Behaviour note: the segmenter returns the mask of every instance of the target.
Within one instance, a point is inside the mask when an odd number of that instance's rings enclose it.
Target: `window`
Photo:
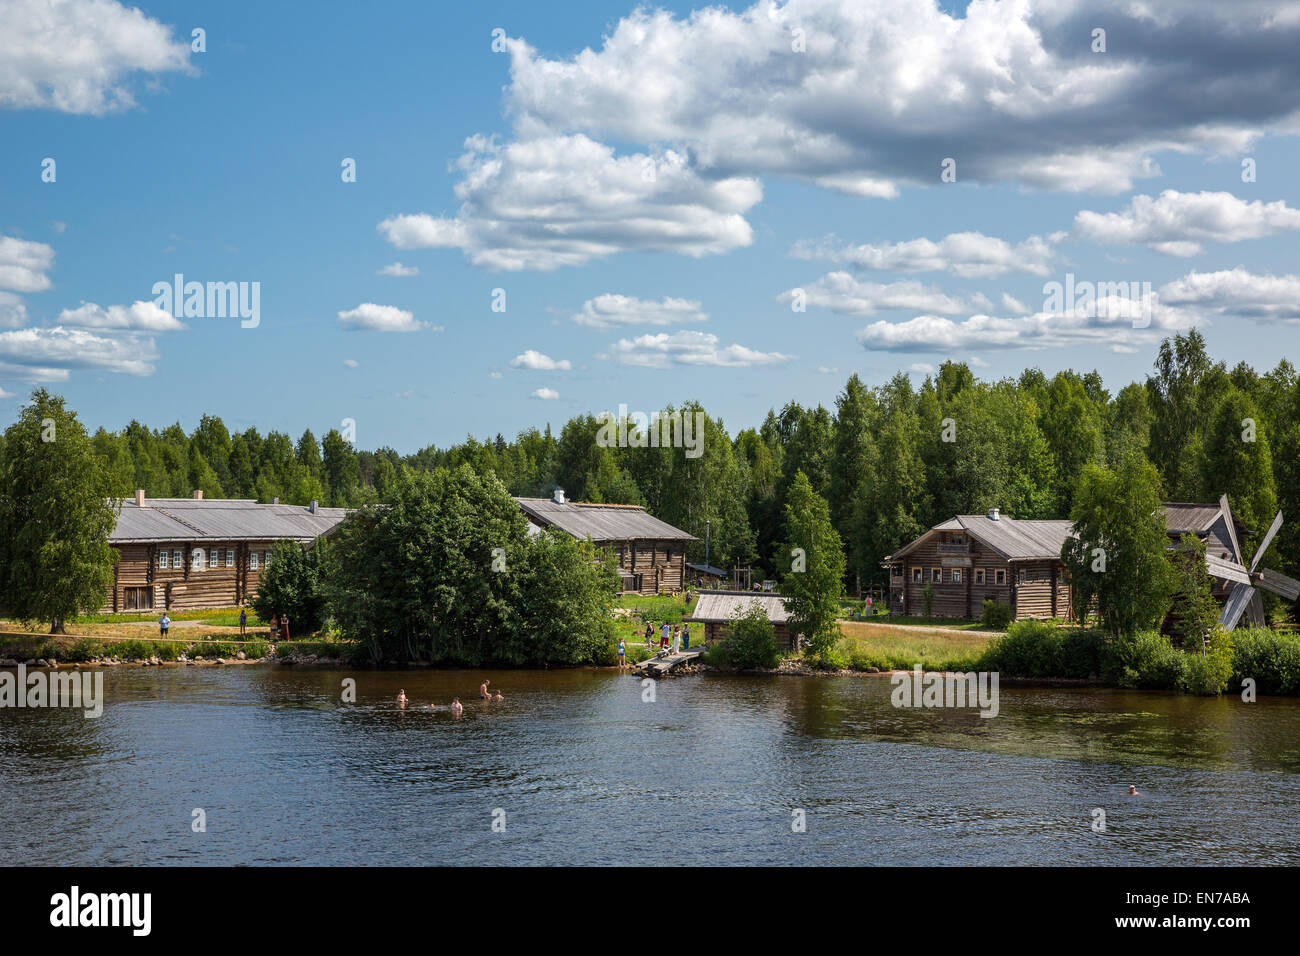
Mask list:
[[[934,583],[942,583],[942,568],[931,568],[931,581]]]
[[[913,583],[922,583],[923,579],[923,569],[919,568],[913,568]]]
[[[259,566],[259,558],[260,552],[252,551],[249,557],[249,566],[251,570],[258,570]]]
[[[157,555],[157,567],[160,569],[168,569],[170,564],[170,552],[167,550],[160,550]]]
[[[954,583],[958,583],[962,582],[962,570],[958,568],[954,568],[952,571],[952,580]]]
[[[225,567],[235,567],[235,549],[226,549],[225,556]]]
[[[200,548],[195,548],[192,553],[191,558],[191,567],[195,570],[202,570],[204,563],[204,551]]]
[[[901,565],[893,565],[891,569],[891,575],[894,577],[899,577],[903,576],[903,569]]]
[[[986,582],[986,574],[985,569],[979,568],[974,571],[975,576],[974,583],[978,585],[984,585]]]
[[[263,568],[269,568],[271,561],[272,552],[268,550],[264,553]]]
[[[172,566],[174,569],[181,570],[184,566],[184,562],[183,551],[180,549],[174,549],[172,552]]]
[[[220,567],[220,551],[217,549],[210,549],[208,552],[208,569],[214,569]]]
[[[1027,574],[1025,570],[1022,569],[1018,571],[1017,580],[1018,584],[1022,585],[1026,583],[1027,578]]]
[[[1006,585],[1006,573],[1005,569],[996,569],[996,585]]]

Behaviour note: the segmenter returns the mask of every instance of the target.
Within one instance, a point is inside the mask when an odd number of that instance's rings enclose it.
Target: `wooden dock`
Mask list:
[[[666,676],[679,666],[694,661],[704,653],[704,648],[700,647],[650,658],[635,664],[631,665],[631,669],[642,674],[654,677]]]

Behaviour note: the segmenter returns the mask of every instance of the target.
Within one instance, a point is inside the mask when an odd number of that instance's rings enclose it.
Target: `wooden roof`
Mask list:
[[[642,507],[633,505],[599,504],[580,502],[556,502],[552,499],[526,498],[516,497],[515,500],[530,519],[539,524],[557,527],[580,539],[590,538],[594,542],[643,539],[695,541],[694,536],[652,516]]]
[[[109,538],[111,544],[213,541],[257,541],[291,539],[305,542],[332,531],[348,515],[348,510],[340,508],[320,508],[313,514],[307,506],[280,504],[261,504],[253,500],[233,499],[149,498],[142,507],[130,498],[123,501],[114,529]]]
[[[1002,514],[995,520],[986,515],[959,515],[934,527],[907,545],[885,558],[886,561],[898,559],[916,548],[933,533],[945,531],[964,531],[1008,560],[1037,560],[1058,558],[1064,542],[1071,536],[1072,523],[1068,520],[1015,519]]]
[[[754,592],[715,590],[699,590],[699,598],[694,611],[686,620],[707,623],[725,623],[735,618],[738,607],[742,614],[754,606],[760,607],[773,624],[785,624],[790,618],[782,596],[766,592]]]

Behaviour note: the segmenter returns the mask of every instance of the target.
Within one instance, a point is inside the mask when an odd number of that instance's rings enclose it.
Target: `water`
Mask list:
[[[888,679],[694,676],[661,681],[654,704],[642,702],[640,681],[602,670],[375,672],[257,667],[119,668],[104,672],[107,705],[97,721],[71,711],[0,710],[0,864],[909,864],[1300,864],[1295,822],[1300,806],[1300,701],[1267,698],[1253,704],[1136,692],[1002,688],[1000,717],[982,720],[975,711],[897,710],[890,705]],[[476,688],[485,675],[506,695],[502,703],[480,703]],[[420,706],[463,700],[464,718]],[[357,704],[339,703],[343,678],[356,680]],[[1106,812],[1106,833],[1092,831],[1094,807]],[[793,810],[805,811],[807,832],[792,832]],[[414,704],[400,712],[393,701],[402,686]],[[206,813],[206,833],[191,829],[196,807]],[[504,810],[505,832],[492,831],[494,810]]]

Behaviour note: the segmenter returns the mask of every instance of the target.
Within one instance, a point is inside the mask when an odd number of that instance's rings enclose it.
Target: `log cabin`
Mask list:
[[[138,489],[134,497],[123,502],[109,542],[119,553],[113,581],[100,613],[228,607],[244,604],[256,595],[260,576],[277,541],[290,540],[308,543],[333,531],[346,515],[347,509],[288,505],[233,499],[204,499],[200,490],[191,498],[148,498]]]
[[[704,623],[706,645],[725,638],[731,621],[738,613],[742,614],[755,606],[759,607],[773,625],[778,644],[785,647],[792,647],[793,636],[789,626],[789,616],[784,600],[780,595],[767,592],[749,592],[729,590],[701,590],[695,609],[684,621]]]
[[[534,528],[557,527],[580,540],[589,539],[619,573],[622,593],[647,595],[679,593],[687,583],[685,548],[687,542],[698,539],[652,516],[640,505],[602,504],[567,501],[562,489],[557,489],[551,499],[516,497],[516,501]]]
[[[1071,616],[1070,589],[1060,557],[1061,547],[1072,532],[1070,520],[1021,520],[1004,516],[995,508],[982,515],[960,515],[938,525],[882,560],[889,573],[890,590],[889,607],[893,614],[917,616],[925,615],[924,591],[928,584],[933,590],[933,617],[979,618],[986,598],[1011,607],[1014,619]]]

